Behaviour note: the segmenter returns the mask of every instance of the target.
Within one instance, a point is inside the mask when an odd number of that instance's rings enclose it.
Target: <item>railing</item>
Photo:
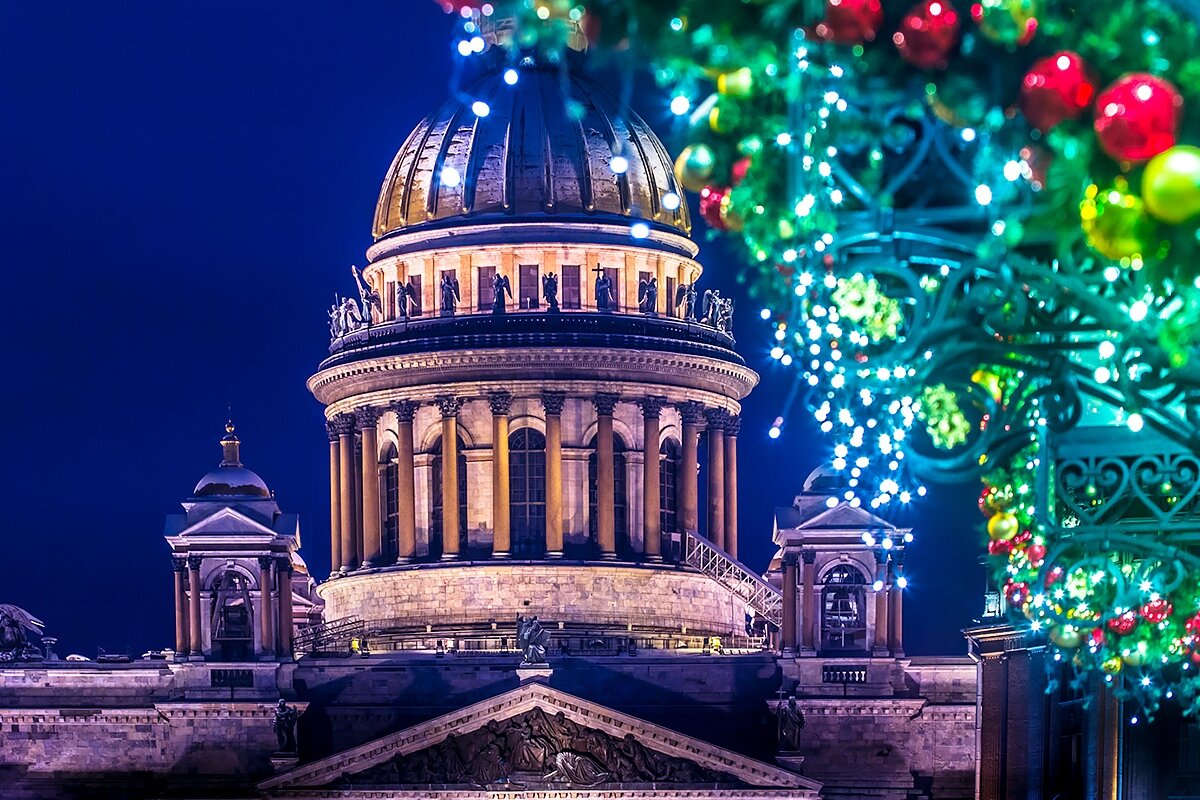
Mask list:
[[[364,634],[366,625],[359,617],[351,616],[333,620],[305,628],[298,633],[293,644],[297,655],[320,653],[349,652],[351,640]]]
[[[733,593],[758,615],[777,627],[781,627],[783,599],[780,591],[763,580],[735,558],[709,541],[688,532],[684,542],[684,561]]]

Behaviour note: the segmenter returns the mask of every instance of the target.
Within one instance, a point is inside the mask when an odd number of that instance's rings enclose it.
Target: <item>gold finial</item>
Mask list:
[[[231,434],[235,433],[235,427],[231,419],[227,421],[225,427],[226,433]]]

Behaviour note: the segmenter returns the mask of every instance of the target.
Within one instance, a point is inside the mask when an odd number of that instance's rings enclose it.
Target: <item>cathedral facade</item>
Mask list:
[[[413,130],[386,172],[365,267],[352,275],[357,295],[330,308],[331,347],[307,386],[325,409],[331,515],[327,535],[307,544],[332,551],[332,575],[311,576],[300,552],[300,526],[243,458],[234,426],[225,431],[220,465],[199,482],[164,532],[174,562],[175,647],[130,663],[59,662],[48,645],[0,666],[0,783],[3,797],[165,796],[395,798],[966,798],[976,796],[977,664],[967,657],[909,658],[902,645],[905,531],[844,502],[836,476],[816,471],[769,531],[738,531],[738,443],[741,403],[758,382],[732,340],[732,305],[703,274],[671,158],[649,127],[582,75],[528,61],[484,73],[470,89],[475,104],[452,99]],[[778,553],[764,573],[738,561],[739,536],[772,536]]]

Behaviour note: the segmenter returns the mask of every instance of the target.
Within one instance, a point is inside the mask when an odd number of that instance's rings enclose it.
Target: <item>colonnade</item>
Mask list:
[[[255,621],[259,635],[256,656],[263,659],[290,658],[293,651],[292,637],[294,623],[291,585],[293,569],[289,556],[260,556],[257,560],[258,606]],[[199,556],[173,558],[176,638],[175,651],[181,657],[203,658],[205,654],[202,595],[203,589],[201,570],[204,559]]]
[[[783,559],[783,610],[781,640],[782,650],[787,653],[815,653],[820,647],[820,617],[815,567],[817,551],[810,549],[785,553]],[[874,594],[875,612],[872,633],[872,652],[878,655],[888,654],[898,657],[903,656],[903,593],[898,579],[902,574],[902,563],[899,552],[890,557],[883,549],[876,552],[876,570],[874,579],[882,585],[881,590],[870,589]]]
[[[371,406],[335,416],[327,422],[329,448],[332,565],[335,573],[410,562],[417,557],[414,418],[420,403],[406,400],[389,405],[397,420],[397,550],[394,560],[383,553],[381,498],[379,475],[378,421],[384,409]],[[699,473],[698,446],[702,422],[707,440],[707,536],[714,544],[737,557],[737,438],[741,418],[690,400],[677,405],[682,422],[682,465],[680,469],[679,508],[681,532],[699,533]],[[596,531],[600,559],[617,560],[613,420],[619,402],[635,403],[643,417],[642,534],[644,560],[662,561],[661,531],[660,462],[661,412],[671,404],[662,396],[628,398],[602,391],[590,396],[596,423]],[[515,397],[507,391],[486,393],[492,417],[492,559],[511,558],[509,447],[509,417]],[[562,416],[567,394],[549,390],[538,394],[545,420],[546,558],[564,557],[564,531]],[[444,394],[433,401],[441,415],[441,490],[442,530],[430,533],[440,535],[442,560],[460,559],[458,484],[458,416],[466,399]]]

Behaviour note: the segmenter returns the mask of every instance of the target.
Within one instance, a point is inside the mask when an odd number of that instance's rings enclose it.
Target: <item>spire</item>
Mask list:
[[[241,467],[240,454],[240,441],[234,433],[235,427],[230,418],[225,427],[226,434],[220,441],[223,452],[223,457],[220,467]]]

